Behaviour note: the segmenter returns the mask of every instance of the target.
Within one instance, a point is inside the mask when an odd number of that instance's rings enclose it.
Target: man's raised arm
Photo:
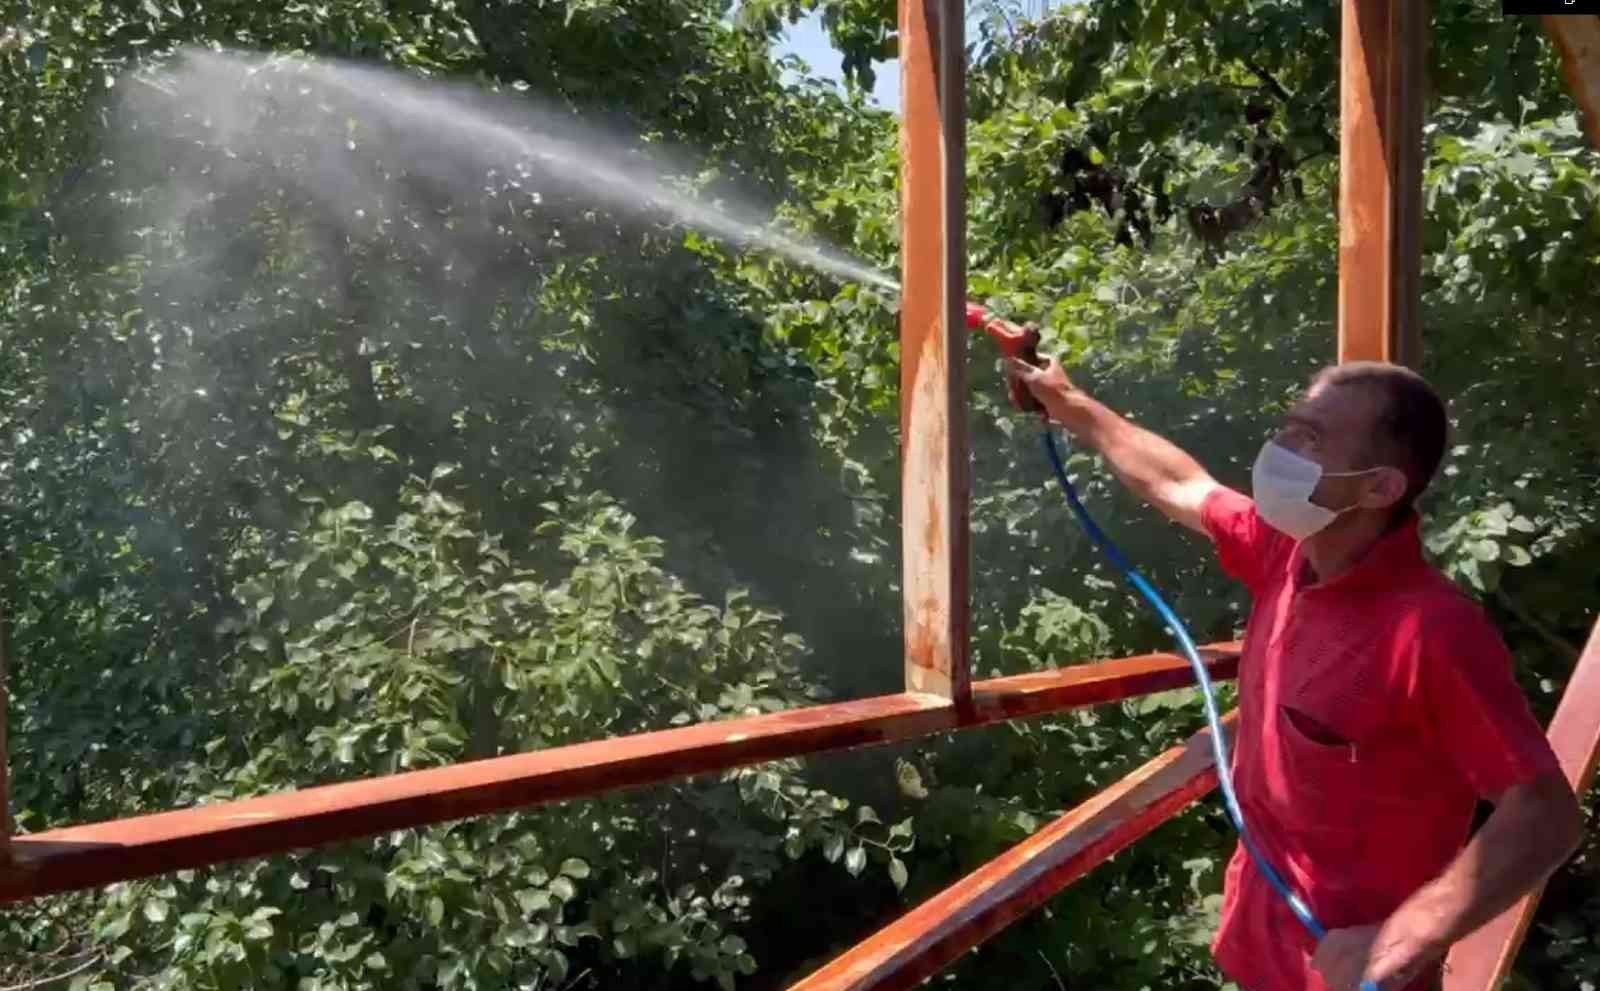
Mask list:
[[[1159,435],[1135,425],[1073,385],[1055,358],[1046,358],[1047,365],[1040,369],[1014,359],[1008,362],[1007,376],[1021,380],[1043,405],[1050,418],[1100,453],[1127,488],[1168,518],[1198,532],[1205,533],[1200,514],[1206,498],[1219,485],[1191,456]]]

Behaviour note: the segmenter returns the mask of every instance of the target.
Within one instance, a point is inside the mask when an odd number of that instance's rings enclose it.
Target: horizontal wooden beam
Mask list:
[[[1581,112],[1583,126],[1592,143],[1600,149],[1600,15],[1547,15],[1542,18],[1543,26],[1559,53],[1563,73]]]
[[[1594,783],[1600,760],[1600,622],[1597,622],[1564,692],[1547,735],[1567,777],[1581,798]],[[1452,948],[1445,980],[1445,991],[1493,991],[1508,976],[1542,894],[1543,886],[1520,899],[1514,906]]]
[[[444,822],[805,754],[870,745],[1127,698],[1194,683],[1188,663],[1176,655],[1158,653],[976,683],[969,706],[928,694],[898,694],[598,741],[438,768],[14,837],[11,864],[0,868],[0,903],[180,870],[348,840],[387,831]],[[1213,678],[1236,676],[1238,644],[1218,644],[1203,650]]]
[[[1217,785],[1209,729],[1161,755],[927,901],[798,984],[791,991],[888,991],[913,987],[1040,905],[1085,874],[1180,812]]]

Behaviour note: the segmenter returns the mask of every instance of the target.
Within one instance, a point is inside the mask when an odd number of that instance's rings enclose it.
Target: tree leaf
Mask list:
[[[848,872],[851,876],[859,876],[865,867],[867,858],[865,849],[859,845],[851,848],[845,858],[845,865]]]
[[[898,786],[902,794],[914,799],[924,799],[928,797],[928,791],[923,784],[920,773],[912,763],[902,758],[898,758],[896,762],[896,773]]]
[[[536,888],[527,888],[518,891],[515,896],[520,907],[524,913],[532,913],[549,908],[552,903],[551,895],[548,891]]]
[[[845,845],[845,835],[841,832],[834,832],[829,835],[823,844],[823,854],[828,863],[836,863],[843,854]]]
[[[889,865],[889,875],[897,890],[903,890],[908,880],[908,871],[906,865],[897,857],[891,857]]]

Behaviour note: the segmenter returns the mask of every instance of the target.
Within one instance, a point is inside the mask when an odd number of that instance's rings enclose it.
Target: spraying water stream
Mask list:
[[[514,175],[510,186],[552,186],[568,202],[583,197],[620,215],[660,213],[715,238],[769,252],[835,277],[897,293],[896,281],[838,250],[774,231],[753,209],[708,203],[673,186],[656,153],[647,159],[640,148],[565,116],[541,109],[531,99],[496,99],[475,88],[414,77],[395,71],[306,58],[263,58],[191,48],[159,76],[142,79],[181,108],[190,129],[174,138],[220,144],[235,159],[263,149],[283,127],[326,134],[344,128],[344,148],[315,147],[310,164],[313,191],[334,214],[356,212],[355,203],[372,197],[373,185],[350,155],[362,142],[372,143],[388,169],[423,176],[453,190],[476,195],[484,190],[485,176]],[[152,121],[171,119],[168,113],[149,115]],[[542,192],[528,191],[536,203]]]

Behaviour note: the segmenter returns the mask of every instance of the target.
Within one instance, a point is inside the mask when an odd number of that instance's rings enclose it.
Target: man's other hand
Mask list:
[[[1359,991],[1363,981],[1373,981],[1381,991],[1402,991],[1436,956],[1397,933],[1387,931],[1387,927],[1374,925],[1339,929],[1328,932],[1315,950],[1312,964],[1331,991]]]

